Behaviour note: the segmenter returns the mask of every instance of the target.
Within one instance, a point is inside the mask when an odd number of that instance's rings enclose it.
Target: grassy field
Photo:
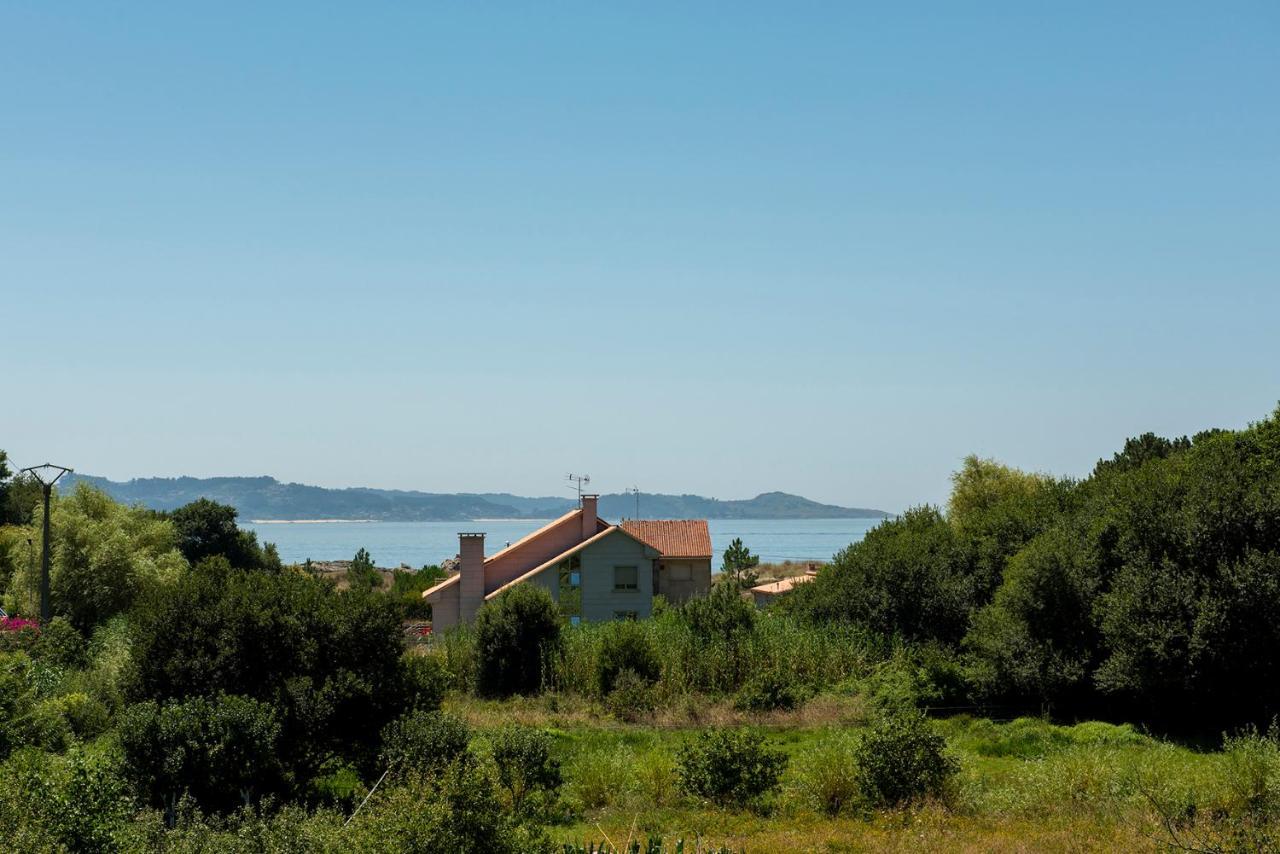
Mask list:
[[[586,700],[551,694],[536,698],[489,702],[458,696],[446,703],[448,710],[466,719],[481,734],[514,720],[552,731],[565,777],[565,818],[550,828],[552,838],[561,843],[609,842],[620,847],[629,840],[661,834],[749,851],[1065,851],[1167,850],[1176,840],[1192,848],[1231,850],[1214,816],[1241,815],[1280,782],[1273,748],[1208,753],[1145,735],[1130,726],[1091,722],[1066,727],[1027,717],[1003,723],[958,716],[936,722],[962,768],[946,797],[908,809],[875,812],[848,795],[849,752],[866,722],[857,696],[820,695],[798,710],[755,717],[738,713],[725,703],[692,704],[682,712],[662,712],[636,725],[617,722]],[[681,793],[674,760],[680,745],[704,725],[756,725],[790,758],[780,791],[754,810],[720,809]],[[847,797],[839,809],[830,809],[833,793]],[[1238,850],[1259,850],[1257,836]]]

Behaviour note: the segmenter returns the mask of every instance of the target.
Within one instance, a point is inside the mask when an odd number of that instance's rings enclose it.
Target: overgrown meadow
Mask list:
[[[86,486],[53,502],[52,622],[36,624],[38,494],[0,462],[0,583],[9,617],[0,622],[0,835],[10,848],[40,851],[417,851],[1098,850],[1266,851],[1280,848],[1280,689],[1273,673],[1280,642],[1280,425],[1276,416],[1241,431],[1210,431],[1188,439],[1137,438],[1079,482],[1017,471],[987,460],[966,460],[946,508],[919,507],[881,525],[768,610],[757,611],[730,577],[705,598],[678,606],[658,601],[652,620],[569,627],[545,593],[518,587],[483,609],[475,624],[423,643],[404,628],[422,618],[419,592],[436,570],[375,583],[363,553],[343,589],[279,558],[237,527],[234,509],[203,500],[166,514],[122,506]]]

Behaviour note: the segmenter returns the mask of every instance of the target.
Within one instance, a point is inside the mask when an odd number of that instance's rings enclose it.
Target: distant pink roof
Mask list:
[[[800,584],[812,581],[815,575],[805,574],[759,585],[751,588],[751,592],[773,595],[781,594],[789,591]]]
[[[624,520],[620,525],[627,533],[656,549],[666,558],[682,558],[711,559],[712,547],[707,520]]]

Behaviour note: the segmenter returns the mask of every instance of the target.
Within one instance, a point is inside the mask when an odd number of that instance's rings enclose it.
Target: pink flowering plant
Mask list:
[[[0,617],[0,650],[10,650],[24,648],[34,642],[39,634],[39,623],[33,619],[18,617]]]

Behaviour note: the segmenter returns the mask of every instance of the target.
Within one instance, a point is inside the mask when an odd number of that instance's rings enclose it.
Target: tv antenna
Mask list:
[[[639,519],[639,509],[640,491],[637,485],[623,490],[625,492],[634,496],[635,502],[635,519]]]
[[[580,505],[583,492],[583,487],[589,484],[591,480],[590,476],[586,474],[580,475],[570,473],[566,475],[566,479],[572,483],[576,488],[579,503]]]

